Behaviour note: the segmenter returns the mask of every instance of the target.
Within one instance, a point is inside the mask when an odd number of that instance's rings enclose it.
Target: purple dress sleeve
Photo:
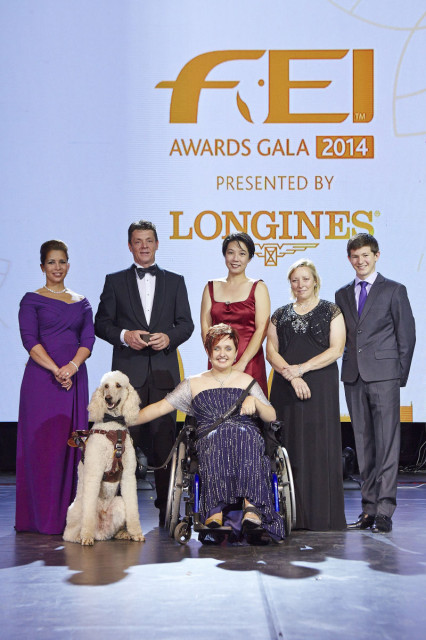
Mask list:
[[[83,307],[83,322],[80,335],[80,347],[84,347],[91,351],[92,351],[95,340],[95,336],[92,309],[90,304],[86,298],[82,301]]]
[[[36,307],[33,301],[30,300],[27,294],[22,298],[18,317],[21,337],[24,347],[29,353],[34,346],[40,343],[38,319]]]

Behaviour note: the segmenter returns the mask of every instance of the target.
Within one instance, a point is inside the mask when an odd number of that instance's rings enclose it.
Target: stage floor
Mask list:
[[[208,638],[257,640],[358,639],[362,638],[423,640],[426,636],[426,495],[426,476],[400,476],[393,532],[387,535],[373,534],[369,531],[329,533],[295,532],[281,545],[262,547],[203,547],[194,536],[185,547],[176,543],[158,526],[153,491],[138,490],[141,521],[146,540],[144,544],[124,541],[97,542],[92,548],[63,542],[61,537],[14,533],[15,486],[13,476],[0,476],[0,634],[3,639],[127,639],[167,640],[203,636]],[[345,490],[347,521],[355,520],[360,511],[359,490],[351,488]]]

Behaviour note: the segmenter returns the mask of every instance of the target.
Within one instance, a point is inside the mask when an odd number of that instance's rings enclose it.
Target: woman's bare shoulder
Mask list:
[[[189,378],[188,379],[191,385],[191,388],[194,388],[200,385],[205,385],[208,380],[211,379],[211,375],[209,371],[205,371],[198,374],[193,375],[189,376]]]
[[[256,292],[260,292],[264,293],[269,294],[268,288],[264,281],[262,280],[257,280]],[[256,280],[253,280],[253,282],[256,282]]]
[[[195,382],[201,380],[206,377],[211,377],[210,372],[211,371],[205,371],[198,374],[193,375],[189,376],[189,380],[192,382],[193,381]]]

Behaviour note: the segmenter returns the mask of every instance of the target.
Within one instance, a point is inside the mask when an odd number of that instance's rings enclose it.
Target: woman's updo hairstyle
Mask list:
[[[222,246],[222,252],[225,257],[227,248],[230,242],[236,242],[241,248],[241,242],[245,245],[248,251],[250,261],[253,257],[255,252],[255,246],[253,241],[251,237],[246,233],[242,232],[230,234],[224,239]]]
[[[40,264],[44,265],[49,252],[55,250],[64,252],[64,253],[68,262],[69,257],[68,254],[68,247],[63,241],[59,240],[50,240],[43,243],[40,248]]]

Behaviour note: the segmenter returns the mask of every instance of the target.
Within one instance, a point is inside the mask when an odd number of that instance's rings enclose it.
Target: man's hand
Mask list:
[[[141,333],[148,335],[150,333],[137,330],[130,331],[126,331],[123,336],[124,340],[129,347],[133,349],[138,351],[143,349],[147,347],[147,343],[143,341],[141,337]]]
[[[149,342],[149,346],[155,350],[160,351],[167,348],[170,344],[170,340],[167,334],[163,333],[155,333],[151,335]]]

